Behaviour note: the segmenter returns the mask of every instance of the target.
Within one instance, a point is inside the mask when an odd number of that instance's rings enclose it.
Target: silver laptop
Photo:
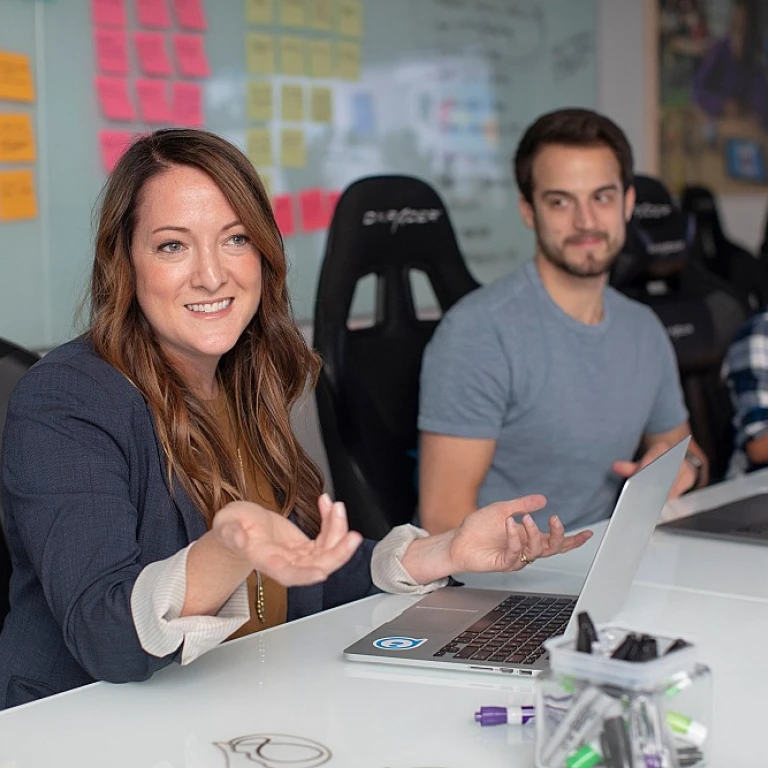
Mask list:
[[[382,625],[346,649],[343,654],[348,660],[403,665],[423,666],[533,676],[547,667],[547,657],[542,643],[549,638],[573,630],[578,612],[587,611],[594,622],[606,622],[612,618],[623,603],[683,460],[690,438],[685,438],[625,482],[579,595],[504,591],[461,587],[449,587],[430,593],[393,620]]]
[[[760,493],[739,499],[674,520],[659,525],[658,529],[662,531],[687,534],[740,542],[768,545],[768,494]]]

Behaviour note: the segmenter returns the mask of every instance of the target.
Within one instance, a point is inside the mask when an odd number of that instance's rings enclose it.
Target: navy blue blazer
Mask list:
[[[152,415],[144,399],[125,377],[99,357],[80,338],[55,349],[29,370],[16,388],[9,405],[3,443],[3,500],[13,568],[10,589],[11,610],[0,633],[0,710],[98,680],[121,682],[144,680],[179,657],[181,650],[160,659],[142,650],[131,618],[130,595],[137,576],[147,564],[167,558],[205,533],[206,521],[177,482],[171,491]],[[288,620],[305,616],[376,592],[370,577],[370,558],[374,542],[365,541],[351,561],[322,584],[288,589]]]

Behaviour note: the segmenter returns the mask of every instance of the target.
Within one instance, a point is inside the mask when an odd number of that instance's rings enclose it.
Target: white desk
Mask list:
[[[519,703],[532,700],[534,683],[487,675],[402,669],[342,661],[341,650],[368,630],[400,612],[413,599],[399,596],[378,596],[222,646],[186,668],[170,667],[144,683],[118,686],[101,683],[0,713],[0,768],[290,768],[311,768],[321,762],[298,760],[314,753],[306,746],[265,748],[262,761],[250,760],[244,752],[226,755],[226,742],[251,734],[287,734],[311,739],[332,750],[327,765],[337,768],[506,768],[533,765],[533,727],[480,728],[473,720],[473,711],[481,705]],[[654,548],[641,566],[646,576],[635,584],[618,620],[636,628],[690,637],[700,644],[701,658],[713,668],[715,685],[712,766],[764,767],[762,691],[768,689],[768,665],[764,660],[765,638],[768,634],[768,596],[738,576],[746,549],[768,557],[768,550],[750,546],[738,547],[739,557],[701,564],[698,539],[665,535],[675,549],[672,569],[653,574]],[[580,581],[579,564],[589,563],[588,553],[572,553],[544,566],[540,563],[518,575],[474,577],[475,583],[559,589]],[[703,585],[686,586],[688,580],[711,567],[733,575],[727,589],[750,588],[744,597],[717,594]],[[710,583],[719,585],[724,573],[714,573]],[[654,577],[669,583],[649,583]]]

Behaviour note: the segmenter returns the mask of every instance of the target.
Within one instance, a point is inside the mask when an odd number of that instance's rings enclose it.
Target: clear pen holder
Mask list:
[[[697,660],[697,647],[689,645],[664,655],[676,638],[654,636],[659,656],[647,661],[628,661],[609,658],[632,630],[603,625],[590,653],[576,651],[573,637],[556,637],[545,643],[550,657],[550,667],[537,678],[536,709],[536,768],[690,768],[708,765],[708,747],[711,731],[711,671]]]

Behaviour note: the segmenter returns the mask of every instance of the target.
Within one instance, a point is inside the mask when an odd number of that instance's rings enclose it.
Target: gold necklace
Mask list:
[[[255,570],[257,582],[255,606],[257,617],[262,624],[266,623],[265,604],[265,599],[262,578],[259,570]],[[241,451],[239,445],[237,448],[237,454],[242,478],[243,488],[247,489],[246,477],[244,467]]]

